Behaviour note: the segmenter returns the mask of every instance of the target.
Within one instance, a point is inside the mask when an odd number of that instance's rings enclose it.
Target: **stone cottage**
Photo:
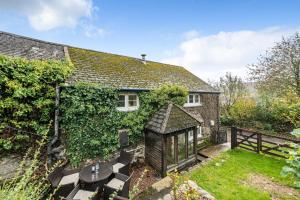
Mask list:
[[[64,59],[69,58],[76,68],[73,73],[69,78],[66,83],[70,85],[79,82],[94,83],[103,85],[103,86],[116,88],[120,90],[118,105],[118,110],[122,112],[130,112],[138,109],[140,104],[139,100],[138,93],[142,91],[150,91],[164,84],[176,84],[188,88],[189,92],[185,105],[183,106],[184,110],[199,121],[202,121],[201,126],[197,126],[197,134],[199,138],[210,137],[212,141],[216,141],[216,136],[219,129],[219,92],[202,80],[183,67],[156,62],[147,60],[144,53],[141,58],[136,58],[91,50],[74,47],[66,45],[53,43],[17,35],[0,31],[0,54],[12,56],[18,56],[30,59]]]

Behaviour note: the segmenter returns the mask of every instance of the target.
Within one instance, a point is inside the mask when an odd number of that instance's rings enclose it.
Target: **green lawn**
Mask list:
[[[211,161],[207,165],[197,168],[189,173],[190,179],[195,181],[200,186],[212,194],[218,199],[223,200],[231,200],[235,199],[244,200],[250,200],[254,199],[257,200],[270,199],[270,194],[268,193],[245,184],[248,176],[252,173],[263,175],[268,177],[273,181],[285,185],[291,186],[293,181],[290,177],[285,178],[280,176],[280,172],[286,161],[262,155],[242,150],[231,150],[226,152],[225,152],[218,157]],[[282,199],[298,199],[289,197],[282,193],[280,197]]]

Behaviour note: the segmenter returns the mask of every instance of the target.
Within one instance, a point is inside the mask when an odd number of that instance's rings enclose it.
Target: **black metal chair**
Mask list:
[[[62,166],[60,167],[58,167],[52,172],[48,175],[48,179],[51,184],[51,187],[54,192],[55,190],[54,196],[53,194],[54,199],[59,199],[67,197],[69,194],[75,187],[78,184],[79,180],[79,173],[80,169],[67,170]]]
[[[132,159],[132,155],[124,150],[121,150],[120,155],[117,159],[111,161],[110,163],[112,164],[113,168],[113,172],[116,173],[120,173],[129,176],[129,170]]]
[[[131,176],[127,176],[123,174],[118,173],[114,173],[111,177],[109,182],[106,184],[104,186],[103,198],[104,200],[109,199],[109,198],[114,192],[119,197],[115,197],[115,199],[120,198],[129,198],[129,191],[130,183],[132,175]]]
[[[91,188],[82,187],[81,184],[78,184],[70,193],[65,199],[68,200],[99,200],[101,195],[101,193],[102,191],[97,188],[96,190],[92,190]]]

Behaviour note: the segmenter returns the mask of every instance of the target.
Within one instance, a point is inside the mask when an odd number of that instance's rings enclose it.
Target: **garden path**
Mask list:
[[[20,164],[22,160],[22,157],[15,155],[7,155],[9,156],[4,156],[1,158],[0,159],[0,181],[6,179],[12,178],[18,169]],[[30,162],[29,160],[26,160],[26,164],[27,166],[31,163]]]

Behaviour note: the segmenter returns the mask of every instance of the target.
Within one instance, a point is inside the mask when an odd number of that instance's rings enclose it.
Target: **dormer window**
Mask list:
[[[187,103],[184,104],[184,107],[188,107],[199,106],[201,105],[200,96],[199,94],[189,94],[187,99]]]
[[[134,93],[121,93],[120,95],[119,93],[118,105],[117,110],[122,111],[132,111],[137,110],[139,106],[139,102],[138,95]]]

